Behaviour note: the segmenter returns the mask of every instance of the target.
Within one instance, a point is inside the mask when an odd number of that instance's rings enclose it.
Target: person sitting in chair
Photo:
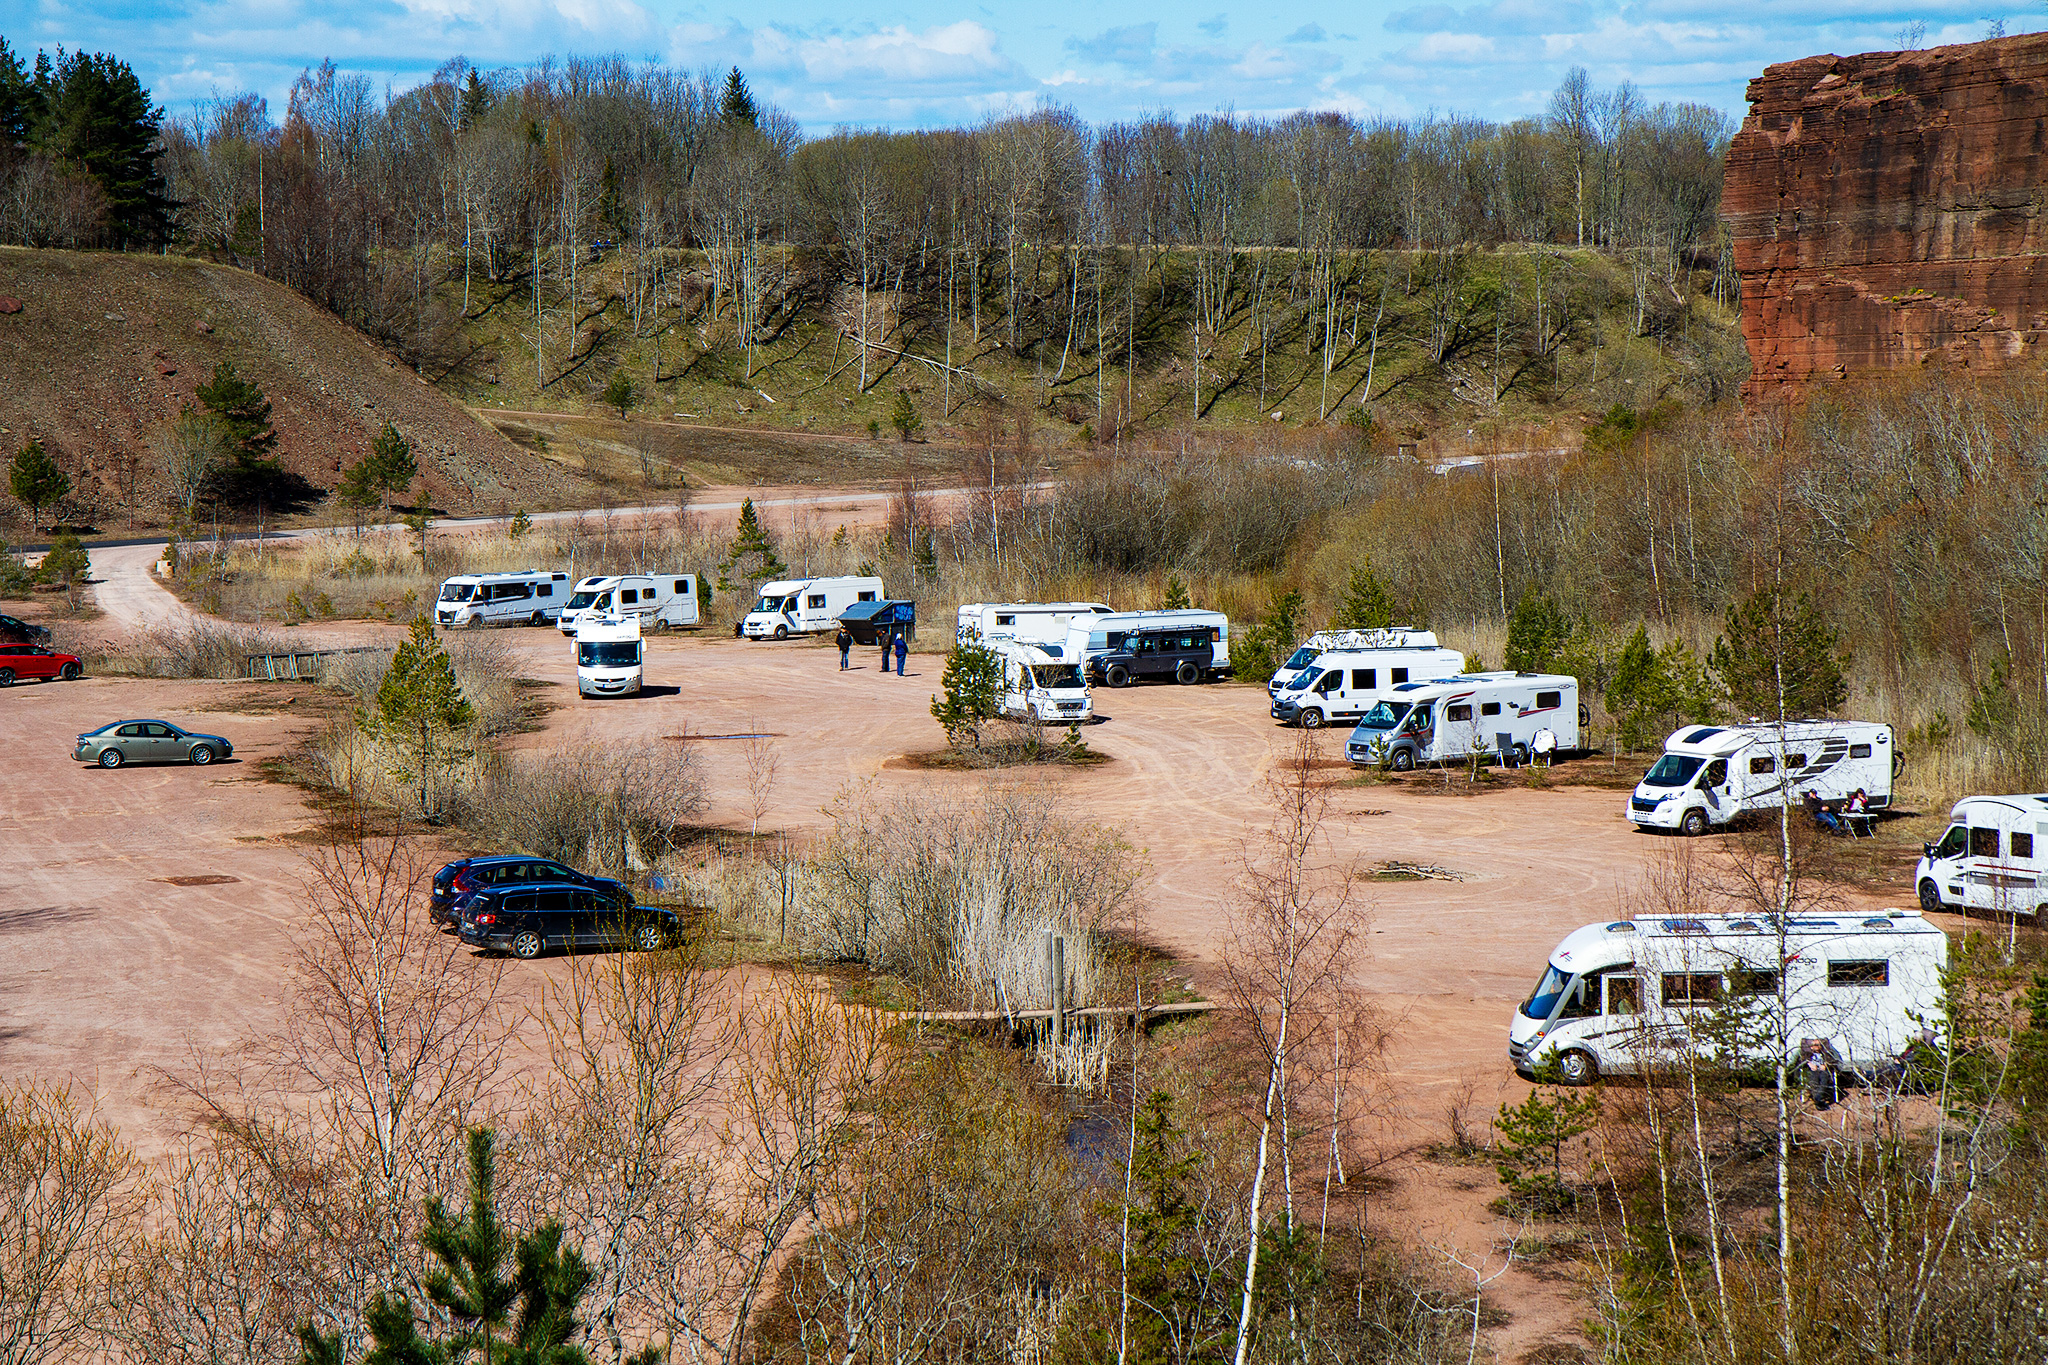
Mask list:
[[[1827,810],[1816,791],[1810,790],[1804,795],[1803,802],[1805,811],[1819,828],[1830,834],[1842,833],[1843,827],[1837,816]]]

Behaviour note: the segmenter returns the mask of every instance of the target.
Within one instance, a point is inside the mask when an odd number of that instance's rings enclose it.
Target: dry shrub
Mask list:
[[[186,679],[227,679],[245,676],[248,656],[293,651],[293,641],[268,631],[201,619],[188,626],[160,627],[149,634],[151,654],[131,661],[134,672],[143,676]]]
[[[702,811],[706,793],[698,759],[690,750],[646,744],[619,744],[596,750],[569,744],[529,754],[496,757],[483,766],[479,779],[462,793],[457,819],[503,846],[523,849],[622,879],[653,866],[672,851],[682,830]]]

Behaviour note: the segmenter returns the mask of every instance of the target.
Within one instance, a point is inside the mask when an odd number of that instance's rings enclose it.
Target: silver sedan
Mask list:
[[[78,736],[73,759],[113,769],[130,762],[187,762],[202,766],[232,756],[232,745],[222,736],[191,733],[163,720],[128,720],[115,722]]]

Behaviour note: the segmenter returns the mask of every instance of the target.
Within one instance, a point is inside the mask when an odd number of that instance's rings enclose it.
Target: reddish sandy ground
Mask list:
[[[234,1047],[276,1015],[305,880],[302,849],[281,838],[315,823],[294,789],[263,781],[255,768],[313,723],[273,704],[289,686],[106,679],[15,687],[0,700],[0,1040],[0,1075],[68,1077],[94,1088],[107,1111],[145,1151],[158,1148],[175,1125],[157,1077]],[[1399,1108],[1396,1139],[1421,1146],[1444,1138],[1444,1107],[1470,1082],[1475,1122],[1521,1092],[1504,1059],[1507,1018],[1556,942],[1573,927],[1626,912],[1646,864],[1670,844],[1624,822],[1621,792],[1564,786],[1466,799],[1377,786],[1339,791],[1328,835],[1338,856],[1440,863],[1466,880],[1375,884],[1362,985],[1397,1023],[1390,1060]],[[822,807],[849,784],[872,779],[883,794],[967,789],[982,777],[909,771],[888,761],[941,740],[926,708],[938,685],[939,656],[913,654],[908,678],[882,674],[869,650],[844,674],[828,646],[671,636],[650,639],[646,679],[660,693],[633,700],[579,701],[568,643],[552,629],[504,632],[523,674],[557,683],[545,732],[519,737],[522,747],[768,731],[780,760],[766,827],[819,828]],[[1152,866],[1142,927],[1210,980],[1224,936],[1224,898],[1241,845],[1265,822],[1261,784],[1288,737],[1268,720],[1261,689],[1162,685],[1097,693],[1106,720],[1086,734],[1114,763],[1044,776],[1071,811],[1120,828]],[[1394,1163],[1382,1221],[1474,1256],[1510,1230],[1484,1210],[1497,1189],[1489,1169]],[[154,716],[231,737],[237,761],[217,767],[88,768],[69,759],[72,736],[111,719]],[[1514,1270],[1490,1291],[1511,1316],[1486,1337],[1504,1361],[1548,1341],[1575,1339],[1583,1309],[1569,1280]],[[691,743],[708,772],[713,820],[744,826],[748,784],[741,744],[709,738]],[[232,876],[233,882],[180,888],[166,877]]]

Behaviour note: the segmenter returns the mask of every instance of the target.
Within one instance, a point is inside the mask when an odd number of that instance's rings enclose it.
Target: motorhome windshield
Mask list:
[[[1664,788],[1684,787],[1690,781],[1704,763],[1704,757],[1666,753],[1643,779],[1643,785]]]
[[[636,665],[641,662],[641,641],[579,641],[577,652],[578,666],[605,667],[619,667]]]
[[[1043,689],[1077,689],[1084,686],[1078,666],[1070,664],[1063,665],[1041,664],[1032,667],[1031,672],[1035,687]]]
[[[763,596],[756,605],[755,611],[765,613],[777,613],[786,609],[795,610],[796,597]]]
[[[586,590],[575,593],[568,601],[566,610],[579,610],[589,607],[597,594],[593,591]]]
[[[1547,965],[1545,972],[1530,997],[1521,1007],[1521,1012],[1525,1017],[1539,1021],[1548,1019],[1573,978],[1571,974],[1562,971],[1554,965]]]
[[[1289,672],[1303,668],[1320,656],[1321,651],[1311,646],[1304,645],[1297,648],[1281,666],[1279,671]]]
[[[1412,704],[1404,701],[1381,701],[1363,716],[1359,724],[1360,728],[1391,731],[1410,710]]]
[[[470,600],[477,589],[474,584],[459,583],[443,583],[438,600],[445,602],[458,602]]]

